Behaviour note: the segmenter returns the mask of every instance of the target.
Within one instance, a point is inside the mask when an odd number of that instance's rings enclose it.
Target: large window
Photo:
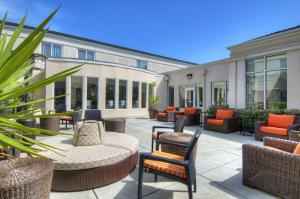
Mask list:
[[[42,54],[48,57],[54,57],[58,58],[62,57],[62,46],[57,44],[55,44],[43,42],[42,45]]]
[[[227,81],[223,81],[219,82],[212,82],[212,105],[226,105],[227,103]]]
[[[137,68],[139,68],[147,70],[148,68],[148,62],[143,60],[137,60]]]
[[[142,96],[141,101],[141,108],[146,108],[147,102],[147,84],[146,83],[142,83],[141,98]]]
[[[261,109],[275,107],[282,108],[286,108],[287,96],[287,60],[286,53],[282,55],[270,56],[251,60],[247,60],[246,65],[246,75],[247,103],[247,107]]]
[[[81,77],[72,76],[71,79],[71,108],[75,110],[82,109],[82,94],[83,82],[83,78]]]
[[[169,96],[168,98],[169,104],[168,102],[169,106],[174,106],[174,87],[173,86],[169,86],[168,91],[169,89],[169,94],[168,92]]]
[[[98,105],[98,78],[87,78],[87,109],[97,109]]]
[[[61,79],[63,80],[56,81],[54,85],[54,96],[57,97],[62,95],[66,95],[66,79]],[[65,100],[65,96],[61,96],[63,97],[56,98],[54,102],[55,107],[61,105],[66,105]]]
[[[115,107],[115,79],[106,79],[106,109],[114,109]]]
[[[85,60],[94,61],[95,59],[95,52],[93,51],[91,51],[83,49],[78,49],[78,59]]]
[[[127,81],[125,80],[119,80],[119,109],[126,109],[127,107]]]
[[[203,107],[203,86],[201,85],[197,85],[196,88],[196,106],[199,107]]]
[[[137,82],[133,81],[132,86],[132,108],[139,108],[139,82]]]

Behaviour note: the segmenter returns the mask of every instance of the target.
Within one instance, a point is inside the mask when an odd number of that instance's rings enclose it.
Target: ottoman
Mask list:
[[[171,132],[169,133],[165,133],[159,136],[160,140],[179,143],[185,144],[189,144],[193,136],[193,135],[188,134],[184,133],[179,133],[181,132],[175,133]],[[184,156],[186,152],[186,148],[172,145],[165,144],[161,144],[161,151],[178,155],[180,156]],[[195,147],[196,149],[196,146]]]

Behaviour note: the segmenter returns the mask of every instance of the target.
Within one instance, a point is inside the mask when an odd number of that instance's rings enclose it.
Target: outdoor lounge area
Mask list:
[[[278,198],[258,189],[254,189],[244,186],[242,180],[242,144],[262,145],[261,141],[255,141],[253,136],[243,136],[238,132],[229,134],[225,134],[209,131],[203,131],[198,143],[196,168],[197,188],[197,192],[193,194],[194,198],[265,198]],[[108,199],[113,198],[117,199],[130,198],[137,198],[138,184],[138,167],[129,174],[129,175],[115,183],[99,188],[76,192],[51,192],[50,199],[76,199],[82,198],[93,199],[99,198]],[[143,198],[188,198],[187,189],[185,185],[165,178],[159,177],[157,182],[154,182],[153,174],[144,173]],[[138,152],[151,152],[151,132],[152,126],[164,125],[171,126],[174,124],[154,120],[129,118],[126,122],[126,134],[131,135],[139,140]],[[184,133],[193,134],[199,126],[190,126],[184,128]],[[65,132],[72,131],[71,126],[66,130],[62,124],[61,129]]]

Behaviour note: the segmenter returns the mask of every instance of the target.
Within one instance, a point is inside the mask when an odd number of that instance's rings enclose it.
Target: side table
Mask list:
[[[105,130],[106,131],[114,132],[125,133],[126,119],[127,118],[104,118],[106,119],[102,119],[104,120],[104,124]]]
[[[243,116],[239,116],[239,122],[240,134],[245,135],[245,133],[250,133],[251,135],[255,133],[255,117]]]

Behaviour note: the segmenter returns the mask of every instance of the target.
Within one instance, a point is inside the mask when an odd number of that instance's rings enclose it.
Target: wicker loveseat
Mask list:
[[[217,109],[216,116],[205,116],[204,121],[204,129],[207,130],[221,132],[226,133],[230,133],[235,132],[239,130],[238,119],[238,113],[234,110],[229,110]]]
[[[243,144],[243,184],[250,187],[256,187],[272,193],[277,195],[283,198],[290,199],[299,199],[300,197],[300,146],[297,142],[274,138],[269,138],[267,136],[264,140],[264,146],[258,146],[247,144]]]
[[[165,109],[167,110],[161,111],[160,110],[157,114],[157,120],[159,121],[170,122],[174,122],[175,113],[178,109],[177,107],[173,106],[169,106]]]
[[[292,115],[281,115],[269,114],[267,120],[265,121],[260,121],[256,122],[255,127],[255,139],[259,141],[262,141],[264,137],[272,137],[284,139],[289,139],[289,134],[291,130],[298,130],[300,126],[300,118],[296,116]]]
[[[199,124],[200,120],[198,119],[199,117],[199,112],[202,110],[195,108],[189,107],[185,107],[183,112],[179,112],[175,113],[175,122],[178,119],[183,117],[185,121],[184,125],[186,126],[190,126]]]
[[[58,135],[50,137],[41,142],[51,145],[63,150],[61,156],[51,152],[42,152],[40,153],[54,159],[55,170],[53,175],[52,190],[55,191],[77,191],[95,188],[107,185],[126,177],[135,167],[137,163],[139,142],[135,137],[125,134],[110,132],[105,132],[103,136],[103,141],[101,144],[90,146],[76,146],[72,145],[72,136],[62,135]]]

